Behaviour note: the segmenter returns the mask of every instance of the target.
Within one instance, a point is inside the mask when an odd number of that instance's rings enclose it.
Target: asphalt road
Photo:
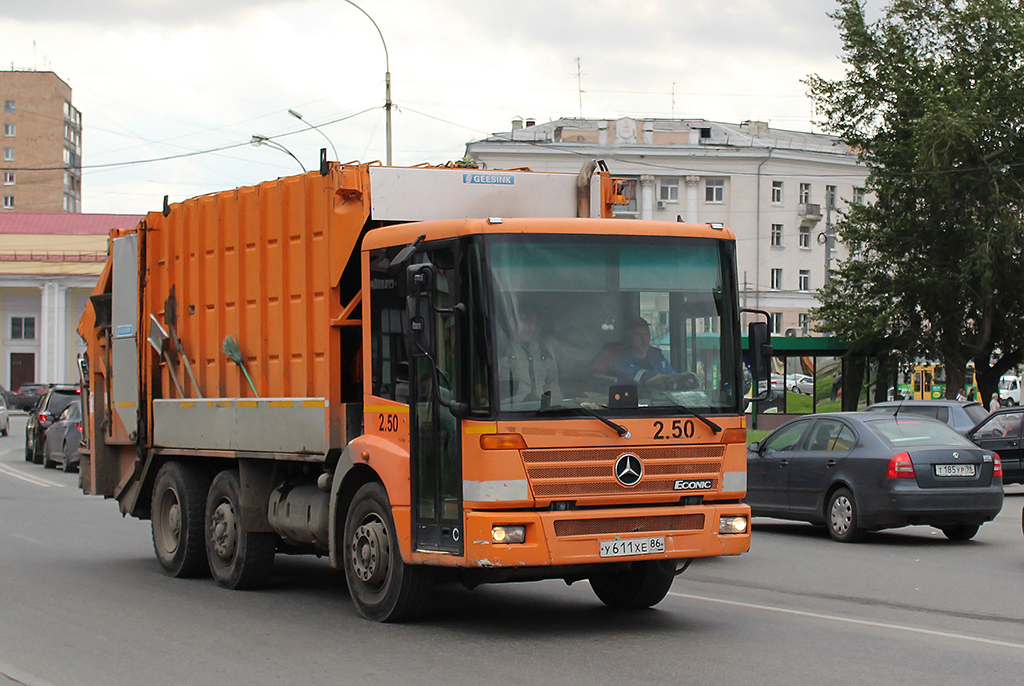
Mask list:
[[[1024,545],[1021,528],[1024,488],[1010,487],[1002,514],[969,543],[951,544],[936,529],[917,527],[871,535],[861,544],[834,544],[824,531],[806,525],[756,519],[751,553],[738,557],[695,562],[656,609],[626,615],[608,611],[596,599],[585,582],[568,587],[559,582],[439,589],[429,618],[410,625],[378,625],[357,617],[342,580],[322,559],[278,556],[270,588],[256,592],[232,592],[205,580],[175,580],[162,575],[153,555],[148,522],[121,518],[115,502],[81,495],[76,477],[24,462],[24,418],[15,418],[10,437],[0,438],[0,685],[201,684],[584,684],[855,684],[1014,684],[1024,679]]]

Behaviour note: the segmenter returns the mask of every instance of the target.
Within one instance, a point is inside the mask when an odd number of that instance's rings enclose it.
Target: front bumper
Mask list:
[[[719,534],[719,519],[724,516],[750,516],[749,507],[743,504],[710,505],[528,512],[467,511],[465,516],[466,566],[481,568],[564,566],[644,560],[682,559],[740,554],[749,550],[750,539],[749,528],[742,534]],[[653,554],[601,558],[599,550],[601,541],[650,538],[664,537],[666,551]],[[492,526],[523,525],[527,528],[525,542],[521,544],[496,544],[491,541]]]

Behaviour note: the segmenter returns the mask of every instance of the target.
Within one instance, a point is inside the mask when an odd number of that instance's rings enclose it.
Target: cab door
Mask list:
[[[418,256],[416,262],[432,264],[433,282],[430,290],[432,309],[422,312],[433,320],[427,329],[433,342],[431,354],[412,354],[410,380],[412,513],[415,549],[422,551],[441,552],[461,555],[463,551],[462,530],[462,492],[460,434],[460,420],[453,415],[447,404],[453,401],[461,380],[456,337],[460,328],[456,312],[444,312],[457,304],[460,284],[457,277],[455,244],[429,248]]]

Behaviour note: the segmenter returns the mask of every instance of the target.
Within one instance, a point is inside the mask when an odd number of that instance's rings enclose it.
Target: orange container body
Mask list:
[[[365,167],[333,167],[325,177],[315,172],[191,199],[147,216],[140,230],[140,257],[145,278],[142,291],[140,331],[148,331],[150,314],[169,330],[168,301],[173,291],[177,313],[177,333],[191,363],[201,394],[207,398],[241,398],[254,396],[244,372],[223,351],[227,336],[239,346],[257,395],[263,398],[325,398],[328,405],[328,447],[343,447],[343,394],[360,397],[359,365],[342,358],[341,327],[358,323],[347,318],[358,302],[358,279],[352,292],[341,292],[340,278],[350,258],[370,211],[362,204],[360,191],[365,185]],[[145,343],[140,351],[143,382],[147,370],[155,370],[149,398],[176,398],[170,371],[151,346]],[[179,368],[179,381],[188,396],[195,396],[187,375]]]

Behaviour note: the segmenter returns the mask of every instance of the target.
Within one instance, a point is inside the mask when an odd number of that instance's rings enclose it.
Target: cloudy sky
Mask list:
[[[385,53],[381,38],[366,16],[342,0],[0,0],[0,68],[52,70],[73,88],[73,102],[83,115],[83,212],[141,213],[159,208],[164,194],[175,200],[295,173],[299,165],[281,151],[247,144],[253,134],[272,136],[312,169],[326,140],[286,113],[293,108],[329,136],[342,161],[385,159],[384,77]],[[812,131],[813,110],[800,80],[813,73],[835,78],[841,74],[839,35],[827,13],[835,8],[829,0],[355,0],[377,23],[386,42],[392,78],[394,164],[440,163],[463,156],[466,142],[508,129],[515,116],[545,121],[560,117],[697,117],[730,122],[761,118],[777,128]],[[220,151],[161,161],[145,161],[213,149]]]

